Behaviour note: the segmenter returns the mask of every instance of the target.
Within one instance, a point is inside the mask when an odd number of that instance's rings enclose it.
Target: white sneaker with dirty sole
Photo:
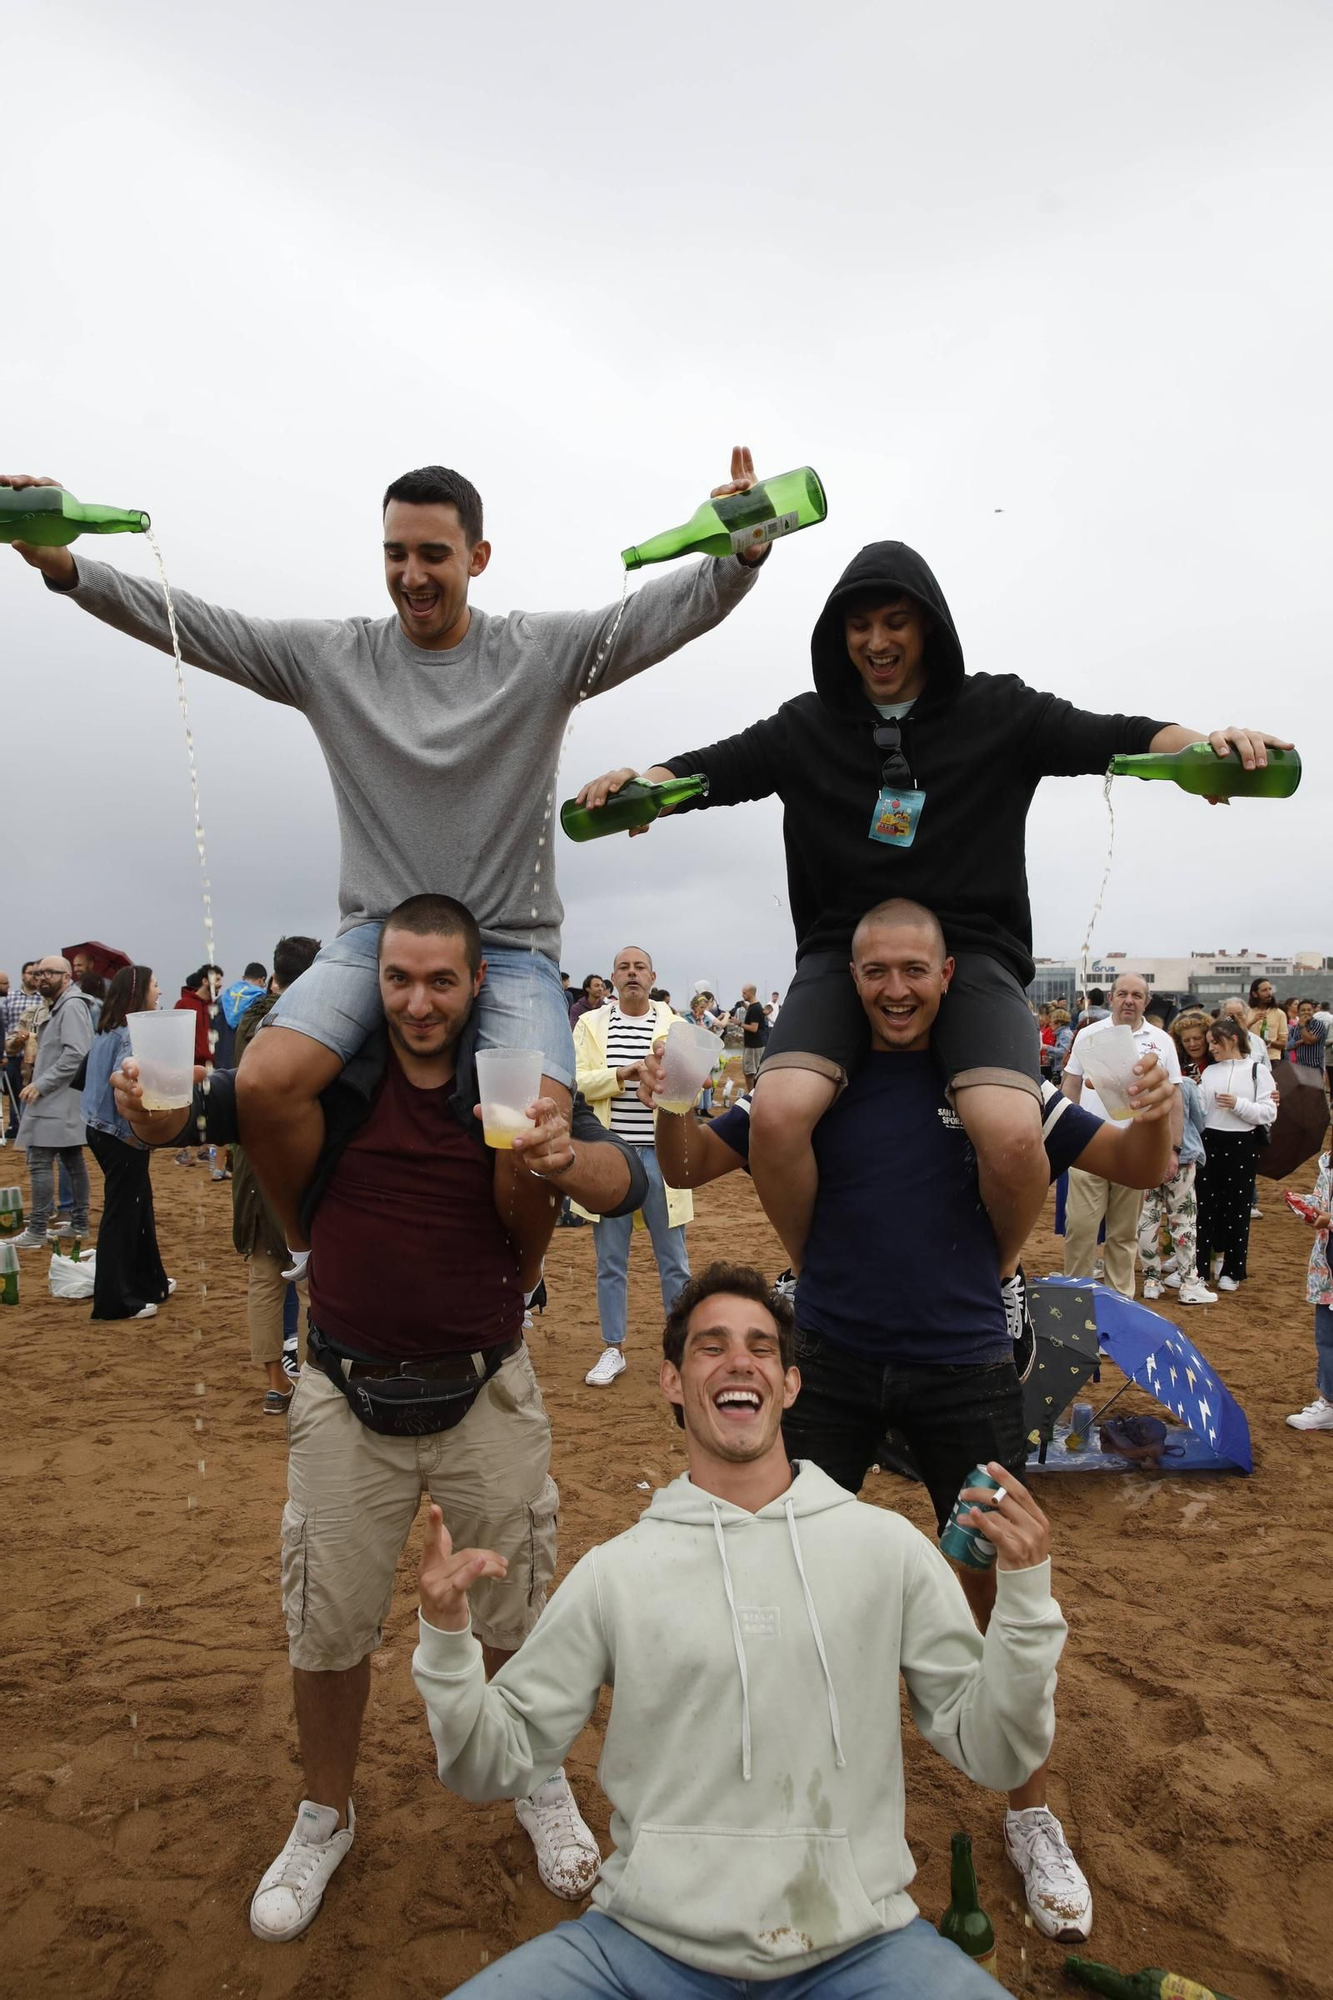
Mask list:
[[[532,1839],[541,1880],[552,1893],[565,1900],[578,1901],[589,1893],[599,1874],[601,1857],[597,1842],[582,1817],[562,1767],[529,1796],[515,1800],[516,1817]]]
[[[591,1386],[607,1386],[626,1370],[626,1363],[620,1345],[606,1344],[599,1360],[585,1376],[585,1384]]]
[[[294,1826],[282,1851],[261,1878],[250,1905],[250,1928],[259,1939],[271,1942],[289,1941],[304,1932],[317,1915],[327,1883],[354,1841],[355,1813],[349,1799],[347,1828],[337,1829],[338,1810],[306,1800],[301,1803]]]
[[[1156,1300],[1161,1298],[1163,1286],[1159,1281],[1151,1279],[1145,1279],[1142,1288],[1142,1299],[1147,1300]]]
[[[1200,1278],[1180,1285],[1179,1302],[1184,1305],[1208,1305],[1217,1302],[1217,1294],[1206,1287]]]
[[[1316,1430],[1333,1431],[1333,1403],[1318,1395],[1314,1400],[1301,1411],[1287,1417],[1286,1424],[1300,1430]]]
[[[1004,1838],[1009,1859],[1023,1877],[1028,1908],[1037,1927],[1046,1937],[1074,1944],[1086,1940],[1092,1928],[1092,1892],[1066,1841],[1060,1820],[1044,1806],[1005,1813]]]

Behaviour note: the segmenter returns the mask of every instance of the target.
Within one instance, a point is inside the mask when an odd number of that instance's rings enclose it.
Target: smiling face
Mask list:
[[[468,965],[462,936],[420,935],[400,929],[387,929],[381,940],[379,975],[380,992],[390,1038],[400,1056],[412,1063],[447,1055],[456,1044],[484,978],[484,960],[474,975]]]
[[[844,630],[849,657],[870,700],[877,705],[894,705],[914,700],[925,687],[925,654],[928,629],[925,613],[912,599],[903,596],[880,603],[855,603],[844,613]]]
[[[748,1298],[720,1292],[703,1299],[691,1313],[679,1367],[664,1359],[659,1377],[664,1395],[682,1410],[684,1428],[694,1454],[733,1465],[749,1463],[783,1451],[780,1436],[781,1417],[799,1393],[800,1377],[795,1367],[783,1367],[777,1321],[765,1307]]]
[[[925,921],[876,921],[873,917],[863,920],[854,937],[852,972],[858,995],[870,1025],[872,1045],[877,1051],[917,1051],[927,1048],[931,1029],[954,970],[954,960],[945,954],[939,928]]]
[[[467,596],[470,580],[483,572],[489,560],[490,544],[482,539],[469,547],[457,509],[449,504],[424,505],[392,500],[384,514],[384,555],[386,583],[403,631],[415,646],[430,650],[444,650],[459,643],[466,633],[468,622]]]

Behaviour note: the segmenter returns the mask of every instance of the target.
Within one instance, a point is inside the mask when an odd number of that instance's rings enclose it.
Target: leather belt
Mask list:
[[[523,1335],[519,1335],[496,1347],[435,1357],[414,1357],[398,1363],[361,1361],[343,1357],[311,1321],[309,1325],[309,1351],[322,1367],[324,1355],[336,1364],[346,1380],[419,1379],[448,1382],[482,1382],[505,1361],[520,1351],[524,1345]]]

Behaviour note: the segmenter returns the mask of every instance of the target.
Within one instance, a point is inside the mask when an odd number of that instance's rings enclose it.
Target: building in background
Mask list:
[[[1193,953],[1183,957],[1139,957],[1123,952],[1102,953],[1089,962],[1088,986],[1110,988],[1121,971],[1140,972],[1152,991],[1190,997],[1212,1012],[1232,994],[1248,995],[1250,984],[1257,977],[1271,980],[1280,1001],[1290,994],[1324,1003],[1333,1002],[1333,955],[1304,951],[1285,957],[1243,950],[1237,952]],[[1034,1003],[1071,1002],[1082,984],[1078,963],[1072,959],[1039,959],[1028,993]]]

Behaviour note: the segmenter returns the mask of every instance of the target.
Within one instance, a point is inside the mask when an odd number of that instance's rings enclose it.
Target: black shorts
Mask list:
[[[799,1328],[796,1334],[796,1364],[803,1378],[800,1394],[783,1418],[782,1431],[789,1458],[810,1460],[849,1492],[858,1493],[871,1465],[879,1461],[879,1448],[887,1428],[893,1427],[907,1443],[942,1529],[970,1470],[995,1459],[1012,1475],[1022,1480],[1029,1448],[1024,1426],[1022,1387],[1011,1359],[961,1366],[882,1363]]]
[[[991,1083],[1026,1089],[1040,1098],[1040,1042],[1038,1026],[1016,976],[998,960],[982,954],[963,953],[957,957],[955,972],[932,1031],[931,1046],[953,1086]],[[850,973],[848,954],[809,953],[798,965],[766,1047],[764,1068],[799,1068],[825,1075],[842,1087],[869,1050],[869,1027]]]

